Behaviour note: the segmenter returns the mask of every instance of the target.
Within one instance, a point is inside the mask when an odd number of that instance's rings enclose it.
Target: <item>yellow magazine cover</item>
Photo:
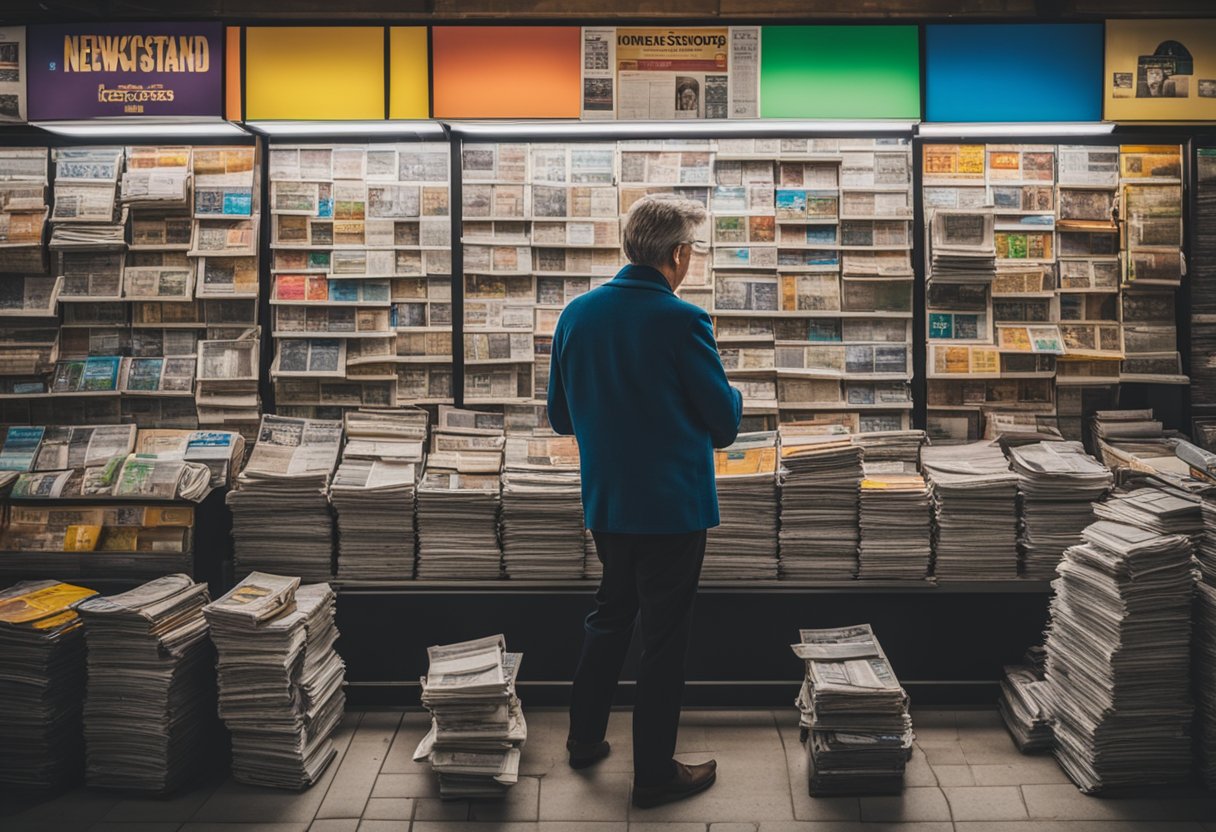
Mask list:
[[[69,525],[65,531],[63,551],[68,552],[83,552],[96,550],[103,527],[99,525]]]
[[[63,620],[75,616],[75,612],[70,609],[72,604],[97,594],[95,590],[68,584],[55,582],[49,585],[35,586],[28,591],[11,597],[0,599],[0,623],[13,624],[20,624],[47,619],[45,623],[49,626],[53,626]]]

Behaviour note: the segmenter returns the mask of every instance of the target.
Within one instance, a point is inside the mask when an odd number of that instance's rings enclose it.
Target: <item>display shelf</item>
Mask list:
[[[893,594],[1047,594],[1051,593],[1051,581],[1020,579],[985,581],[893,581],[871,580],[829,581],[701,581],[698,586],[698,593],[827,594],[846,592]],[[335,578],[329,582],[339,594],[431,594],[500,593],[561,594],[572,592],[593,592],[598,585],[598,578],[573,581],[525,580],[512,579],[459,581],[451,580],[358,581]]]

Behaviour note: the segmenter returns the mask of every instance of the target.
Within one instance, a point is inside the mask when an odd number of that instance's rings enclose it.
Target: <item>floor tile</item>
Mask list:
[[[409,826],[409,820],[374,819],[364,819],[359,822],[356,832],[404,832]]]
[[[435,797],[439,796],[437,777],[432,773],[422,774],[381,774],[377,777],[370,798]]]
[[[622,821],[628,819],[631,775],[625,773],[601,771],[594,768],[580,771],[558,769],[540,779],[539,819],[547,821]]]
[[[88,827],[88,832],[175,832],[180,828],[181,823],[174,821],[146,822],[99,822]],[[5,831],[11,827],[4,826]]]
[[[953,821],[968,820],[1020,820],[1028,817],[1018,786],[967,786],[944,788]]]
[[[1002,764],[972,765],[971,769],[976,785],[985,786],[1016,785],[1068,784],[1068,778],[1053,757],[1028,757],[1018,762]]]
[[[539,816],[539,796],[541,779],[536,777],[521,777],[518,783],[510,788],[502,800],[471,801],[469,820],[482,821],[537,821]]]
[[[121,798],[111,793],[94,791],[81,787],[48,799],[18,805],[18,810],[5,816],[3,826],[6,830],[10,823],[38,824],[44,822],[61,822],[65,829],[95,823],[101,819],[119,803]]]
[[[309,823],[246,822],[232,822],[226,823],[204,822],[193,822],[185,824],[180,828],[180,832],[307,832]]]
[[[931,767],[938,785],[942,787],[971,786],[976,784],[970,765],[936,765]]]
[[[106,822],[146,822],[157,821],[184,822],[191,819],[194,815],[219,787],[224,781],[220,778],[214,778],[197,787],[166,798],[132,798],[120,800],[100,819]]]
[[[360,823],[359,819],[325,819],[314,821],[309,827],[308,832],[356,832]]]
[[[725,822],[723,823],[711,823],[709,826],[709,832],[757,832],[757,824],[748,822]]]
[[[421,711],[406,711],[402,716],[401,722],[381,768],[381,773],[430,773],[430,765],[425,762],[415,763],[412,758],[418,744],[430,729],[431,719],[429,714]],[[531,728],[531,712],[529,712],[529,728]]]
[[[911,756],[905,767],[904,784],[909,787],[924,786],[936,786],[941,785],[923,751],[914,745],[912,749]]]
[[[738,822],[795,819],[791,797],[789,772],[782,762],[783,751],[779,735],[771,723],[767,732],[755,731],[752,746],[687,755],[682,761],[689,763],[701,762],[710,757],[717,759],[718,765],[716,782],[706,791],[689,799],[650,809],[631,809],[629,820],[652,821]],[[710,728],[706,733],[720,745],[727,744],[722,729]]]
[[[956,832],[1204,832],[1202,825],[1196,822],[1126,821],[1101,821],[1089,820],[1055,821],[1030,820],[998,822],[992,821],[956,822],[955,826]]]
[[[402,713],[395,712],[366,712],[357,729],[316,814],[316,818],[356,818],[362,815],[388,751],[392,744],[402,719]]]
[[[907,822],[912,821],[949,821],[951,818],[946,798],[939,788],[915,787],[905,789],[901,795],[893,796],[876,796],[860,798],[861,821]]]
[[[1030,819],[1057,820],[1154,820],[1168,816],[1165,804],[1157,800],[1145,798],[1104,798],[1084,795],[1071,784],[1054,785],[1028,785],[1020,787]]]
[[[923,752],[928,763],[933,766],[942,765],[967,765],[967,759],[959,742],[955,741],[926,742],[917,741],[917,747]]]
[[[368,800],[363,815],[363,819],[382,820],[408,820],[412,817],[413,805],[413,800],[409,798],[373,798]]]
[[[469,800],[446,801],[435,798],[416,798],[414,816],[415,821],[423,820],[428,821],[466,821],[469,816]]]
[[[634,821],[629,823],[628,828],[629,832],[706,832],[709,824],[696,822],[644,822]]]
[[[959,743],[967,763],[971,765],[996,764],[1008,764],[1021,761],[1024,757],[1008,733],[1002,727],[992,728],[977,727],[973,728],[960,729]]]

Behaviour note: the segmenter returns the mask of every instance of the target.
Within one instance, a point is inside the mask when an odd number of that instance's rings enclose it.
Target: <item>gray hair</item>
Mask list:
[[[691,241],[707,216],[705,207],[695,201],[663,195],[643,197],[634,204],[627,215],[622,235],[622,245],[628,259],[632,264],[659,267],[668,262],[674,248],[681,243]]]

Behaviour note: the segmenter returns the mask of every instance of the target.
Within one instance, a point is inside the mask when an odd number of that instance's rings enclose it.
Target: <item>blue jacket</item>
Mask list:
[[[573,300],[563,311],[553,336],[548,394],[548,417],[555,432],[576,435],[581,455],[582,493],[586,525],[595,531],[643,534],[686,533],[719,525],[712,449],[731,445],[737,434],[742,412],[742,394],[729,385],[717,351],[710,318],[705,311],[676,297],[660,272],[650,267],[632,265],[624,267],[610,282]]]

